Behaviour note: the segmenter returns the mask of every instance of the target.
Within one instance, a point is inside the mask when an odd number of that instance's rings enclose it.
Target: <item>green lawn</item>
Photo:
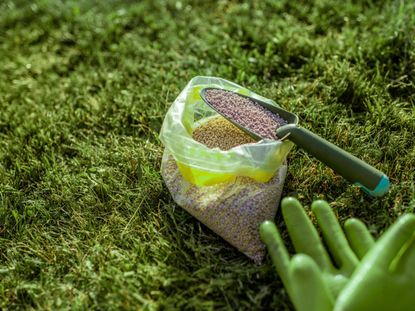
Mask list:
[[[295,149],[288,155],[289,169],[283,195],[295,195],[308,207],[314,198],[325,198],[330,202],[342,221],[351,216],[361,217],[376,237],[399,216],[415,210],[415,5],[413,1],[291,1],[196,1],[46,1],[5,1],[0,2],[0,309],[7,310],[291,310],[291,304],[268,258],[263,265],[257,266],[210,231],[173,202],[161,178],[160,165],[163,148],[157,136],[169,106],[189,80],[196,75],[218,76],[233,81],[274,100],[287,109],[298,114],[303,125],[385,172],[393,184],[388,194],[380,199],[371,199],[303,151]],[[287,238],[280,215],[275,219]]]

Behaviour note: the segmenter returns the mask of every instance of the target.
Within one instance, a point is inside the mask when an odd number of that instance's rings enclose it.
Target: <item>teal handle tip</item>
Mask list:
[[[386,175],[382,175],[382,176],[378,184],[377,185],[374,190],[371,190],[365,187],[359,183],[354,183],[357,185],[366,193],[371,196],[375,197],[379,197],[384,195],[388,190],[390,185],[389,179]]]

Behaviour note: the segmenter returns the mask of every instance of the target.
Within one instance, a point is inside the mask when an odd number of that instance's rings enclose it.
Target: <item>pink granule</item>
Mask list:
[[[276,131],[278,127],[279,127],[288,123],[277,114],[272,112],[253,101],[249,99],[232,92],[219,89],[208,89],[206,93],[205,97],[215,109],[229,119],[248,129],[263,138],[265,138],[277,140]]]

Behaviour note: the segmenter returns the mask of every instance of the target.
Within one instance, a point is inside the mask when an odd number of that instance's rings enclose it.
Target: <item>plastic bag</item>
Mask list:
[[[272,101],[261,97],[240,86],[219,78],[197,77],[191,80],[172,105],[165,118],[160,137],[165,146],[161,169],[163,178],[175,202],[227,241],[256,262],[260,262],[265,254],[265,247],[259,237],[259,225],[264,221],[274,218],[278,207],[287,170],[285,158],[293,144],[287,141],[263,140],[256,142],[209,107],[200,97],[199,91],[206,87],[218,87],[255,97],[275,105]]]
[[[200,90],[206,87],[217,87],[253,97],[273,105],[277,105],[273,101],[256,94],[236,84],[220,78],[210,77],[194,77],[176,99],[166,114],[160,134],[160,138],[165,147],[176,161],[182,175],[190,183],[200,186],[212,185],[222,182],[233,182],[239,176],[249,177],[259,182],[267,182],[274,176],[279,167],[283,164],[286,157],[293,145],[289,140],[279,141],[265,139],[256,143],[243,145],[224,151],[217,148],[211,149],[192,139],[192,132],[197,126],[199,121],[208,117],[219,115],[203,101],[199,94]]]
[[[265,246],[262,242],[259,235],[259,225],[266,220],[274,220],[281,196],[287,169],[285,164],[281,165],[276,174],[266,183],[258,182],[248,177],[237,177],[233,182],[216,184],[209,186],[195,186],[184,179],[174,159],[166,148],[163,157],[161,169],[163,178],[175,202],[220,236],[257,263],[261,262],[265,254]]]

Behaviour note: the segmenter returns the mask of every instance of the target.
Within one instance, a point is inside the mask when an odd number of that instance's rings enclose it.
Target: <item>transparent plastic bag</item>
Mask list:
[[[257,263],[261,262],[265,254],[265,246],[262,242],[259,235],[259,225],[266,220],[274,220],[281,196],[287,169],[285,164],[281,165],[272,178],[266,183],[259,182],[247,177],[237,177],[234,181],[226,183],[219,183],[209,186],[196,186],[185,180],[178,167],[176,162],[167,149],[163,155],[161,170],[162,176],[175,202],[240,251]]]
[[[194,77],[176,99],[166,114],[160,134],[160,138],[165,147],[176,161],[181,173],[186,180],[194,185],[203,186],[212,185],[223,182],[231,182],[241,176],[249,177],[259,182],[267,182],[274,176],[278,168],[283,164],[288,153],[293,145],[289,140],[279,141],[265,139],[255,143],[238,146],[226,151],[221,150],[217,148],[211,149],[193,139],[192,132],[197,126],[199,121],[208,117],[219,115],[203,101],[199,94],[200,90],[206,87],[216,87],[257,98],[272,105],[277,105],[273,101],[256,94],[236,84],[220,78],[210,77]]]

